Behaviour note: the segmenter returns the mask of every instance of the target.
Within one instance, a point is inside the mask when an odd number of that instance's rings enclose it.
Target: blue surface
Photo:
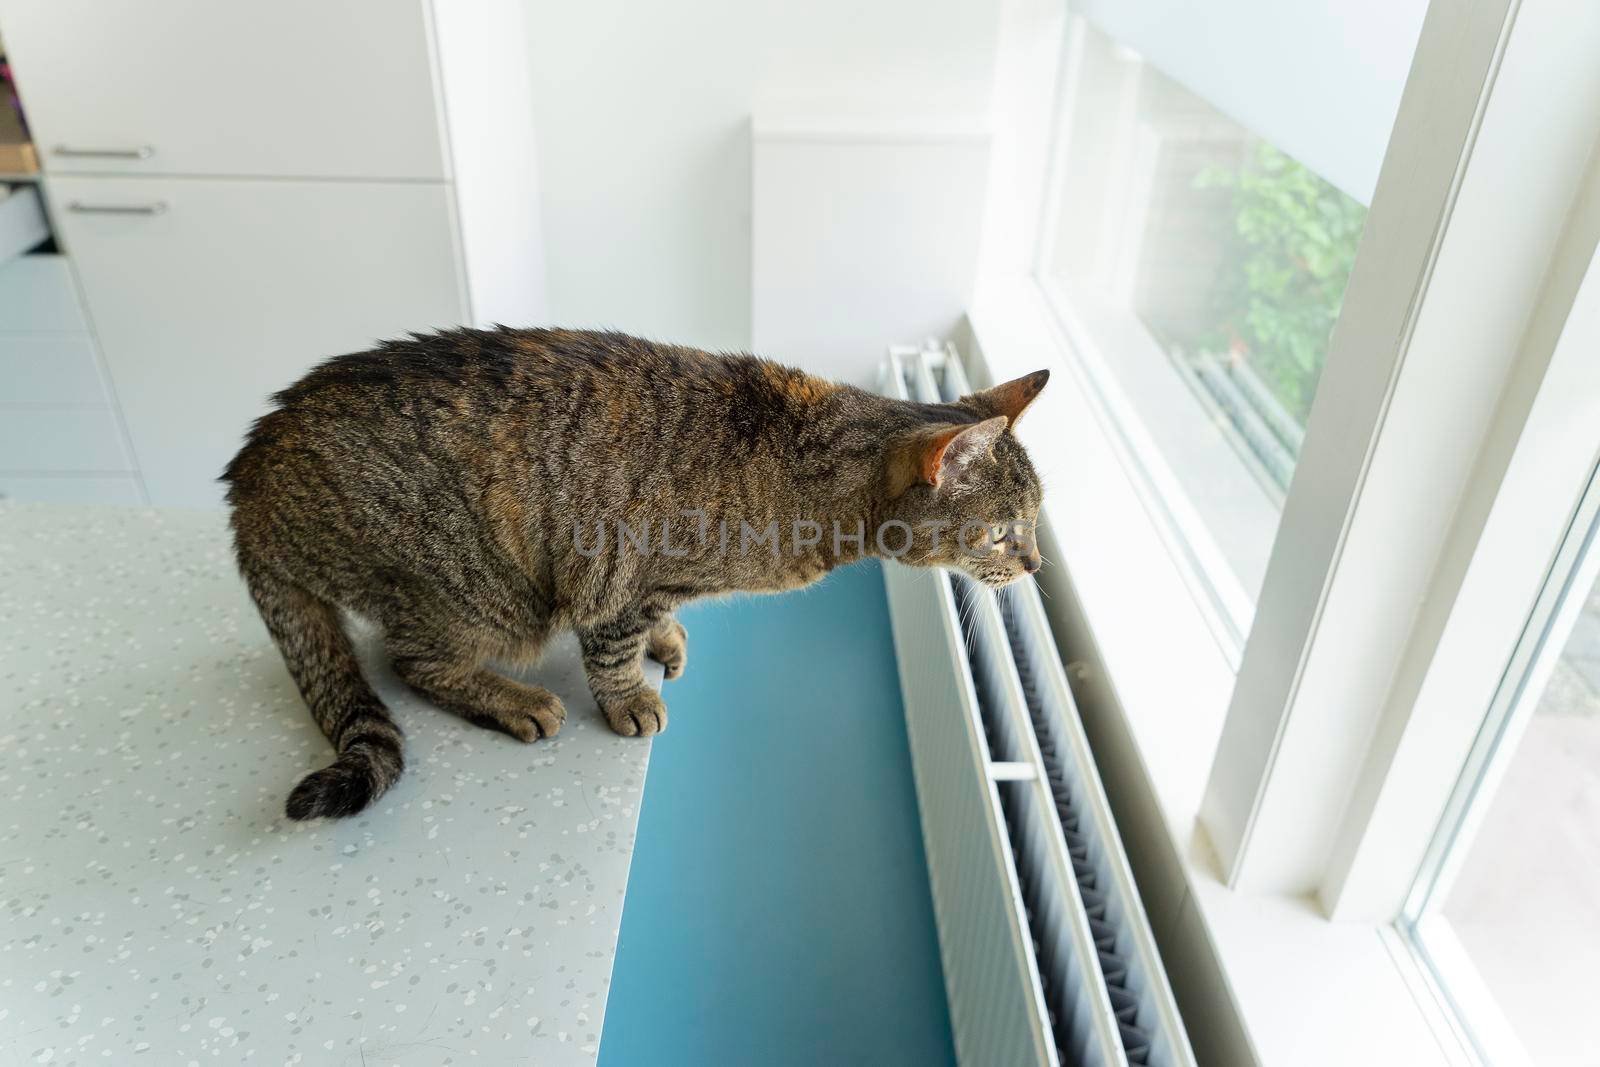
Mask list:
[[[726,1064],[943,1064],[954,1058],[888,616],[879,565],[867,562],[842,570],[804,592],[707,604],[683,612],[690,648],[685,676],[664,686],[671,719],[668,730],[654,741],[599,1055],[603,1067]]]

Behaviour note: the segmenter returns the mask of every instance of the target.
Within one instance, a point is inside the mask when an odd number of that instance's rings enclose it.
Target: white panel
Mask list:
[[[0,266],[0,331],[85,331],[87,325],[77,297],[70,266],[65,256],[36,254],[19,258]]]
[[[997,789],[987,776],[988,758],[945,574],[890,564],[883,568],[889,602],[957,1058],[963,1064],[1057,1065],[1058,1061],[1044,1007]]]
[[[948,335],[957,325],[972,296],[977,264],[989,150],[988,136],[971,128],[864,126],[766,126],[756,123],[753,144],[752,343],[758,352],[830,377],[866,385],[876,374],[878,353],[886,339],[911,341]]]
[[[113,410],[106,406],[0,406],[0,470],[19,472],[111,472],[131,470],[121,439]]]
[[[136,477],[132,475],[99,476],[29,475],[0,472],[0,501],[95,504],[134,506],[144,503]]]
[[[530,53],[520,0],[476,0],[435,3],[435,24],[472,321],[479,326],[501,323],[513,326],[543,325],[549,322],[531,84],[528,71]]]
[[[104,403],[108,400],[97,369],[92,339],[86,334],[0,333],[0,403]]]
[[[1364,204],[1370,202],[1427,7],[1426,0],[1217,0],[1207,3],[1174,3],[1169,0],[1079,0],[1074,6],[1114,37],[1223,112],[1288,153]]]
[[[160,214],[59,213],[60,233],[74,260],[152,504],[205,505],[220,501],[220,488],[215,480],[272,394],[324,357],[369,347],[376,340],[402,332],[458,323],[463,313],[447,189],[431,184],[92,178],[54,178],[49,183],[56,204],[160,210]]]
[[[93,0],[0,0],[0,23],[44,167],[53,172],[370,177],[438,179],[446,176],[423,0],[276,0],[253,3],[218,3],[211,0],[153,0],[108,4]],[[61,154],[62,147],[81,153],[150,150],[147,156]]]

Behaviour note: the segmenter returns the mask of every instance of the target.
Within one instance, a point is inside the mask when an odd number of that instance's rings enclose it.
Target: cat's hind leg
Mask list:
[[[556,735],[567,714],[559,697],[544,688],[520,683],[485,668],[486,656],[468,640],[409,627],[389,631],[385,638],[393,669],[406,684],[441,708],[474,724],[506,733],[527,743]]]
[[[648,633],[646,648],[649,655],[664,667],[666,680],[671,680],[680,677],[686,665],[687,653],[687,637],[685,627],[669,614],[658,620]]]

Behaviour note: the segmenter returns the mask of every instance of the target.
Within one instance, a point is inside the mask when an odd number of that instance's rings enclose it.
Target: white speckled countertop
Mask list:
[[[0,505],[0,1064],[556,1064],[593,1062],[598,1046],[650,743],[612,736],[592,704],[571,644],[560,645],[532,675],[564,698],[570,713],[560,737],[528,746],[429,708],[367,657],[368,670],[407,734],[408,772],[371,810],[347,821],[296,824],[282,817],[283,800],[299,776],[331,759],[234,571],[221,513]]]

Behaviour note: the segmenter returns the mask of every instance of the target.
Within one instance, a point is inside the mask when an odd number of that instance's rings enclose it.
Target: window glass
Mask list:
[[[1594,1064],[1595,1044],[1572,1029],[1600,1003],[1600,584],[1593,532],[1542,626],[1536,612],[1520,663],[1509,672],[1457,796],[1464,798],[1441,831],[1439,857],[1424,877],[1423,902],[1409,919],[1413,934],[1474,1039],[1491,1059],[1504,1054],[1507,1032],[1515,1054],[1538,1064]]]
[[[1054,212],[1042,252],[1041,277],[1128,446],[1127,451],[1149,476],[1172,533],[1188,548],[1242,635],[1261,582],[1367,212],[1361,204],[1080,19],[1067,55],[1067,85],[1056,164]]]

